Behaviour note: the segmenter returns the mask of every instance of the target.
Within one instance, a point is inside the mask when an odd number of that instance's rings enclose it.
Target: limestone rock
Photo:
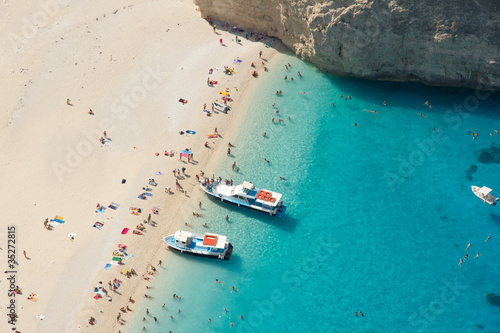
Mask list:
[[[210,16],[215,20],[220,20],[247,30],[264,33],[278,38],[299,57],[312,63],[320,69],[337,75],[396,81],[418,81],[433,85],[460,86],[474,88],[481,87],[500,89],[500,2],[488,0],[321,0],[193,0],[199,7],[203,17]]]

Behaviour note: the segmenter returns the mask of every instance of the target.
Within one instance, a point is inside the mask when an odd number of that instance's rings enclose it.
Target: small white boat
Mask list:
[[[489,188],[485,186],[481,187],[481,188],[477,186],[471,186],[471,188],[474,194],[484,202],[491,205],[496,205],[496,204],[499,199],[495,197],[493,191]]]
[[[226,260],[229,260],[231,256],[233,248],[231,244],[227,241],[227,237],[225,236],[210,233],[206,233],[203,235],[199,235],[186,231],[177,230],[175,234],[163,237],[163,241],[171,248],[180,252],[197,256],[207,257]]]
[[[206,179],[200,182],[200,187],[209,195],[215,199],[228,204],[277,217],[282,217],[287,207],[283,205],[282,194],[273,191],[258,189],[250,182],[246,181],[239,185],[233,185],[230,183]]]

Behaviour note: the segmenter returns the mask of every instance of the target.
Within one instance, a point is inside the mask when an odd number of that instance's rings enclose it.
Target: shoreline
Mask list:
[[[215,150],[211,153],[207,150],[202,156],[204,157],[202,166],[202,170],[207,174],[211,174],[213,170],[217,170],[225,162],[227,142],[235,142],[238,135],[238,130],[245,119],[247,115],[243,110],[248,110],[252,100],[255,96],[255,92],[258,87],[259,79],[252,78],[249,74],[238,87],[239,95],[242,97],[232,102],[231,106],[231,110],[226,116],[228,117],[217,130],[222,134],[223,133],[224,138],[218,138]],[[206,195],[198,187],[198,183],[193,184],[193,193],[189,203],[186,203],[178,209],[185,211],[186,219],[190,219],[192,211],[198,210],[197,203]],[[157,262],[162,259],[162,268],[168,270],[164,264],[168,264],[168,258],[173,255],[169,249],[161,242],[156,251],[151,263]],[[277,38],[271,50],[271,55],[268,60],[269,68],[271,70],[283,52],[287,52],[286,48]],[[148,301],[143,297],[142,293],[148,289],[146,287],[151,281],[142,280],[135,285],[136,289],[132,296],[132,300],[142,300],[136,303],[136,308],[140,308],[143,303]],[[184,219],[178,219],[176,223],[169,228],[169,232],[163,236],[174,233],[177,230],[188,230],[190,229],[181,223],[185,221]],[[123,328],[126,333],[134,323],[134,321]],[[131,319],[139,320],[140,315],[132,314]],[[172,274],[161,270],[159,274]],[[155,295],[154,290],[149,294]],[[258,65],[260,72],[264,72]],[[207,155],[210,153],[210,157],[207,159]],[[277,47],[281,49],[278,52]],[[216,233],[218,231],[211,231]]]
[[[8,199],[6,220],[16,221],[20,231],[19,251],[24,249],[30,259],[18,258],[20,264],[18,284],[23,290],[23,295],[17,298],[18,330],[33,332],[118,331],[118,326],[115,317],[131,294],[136,304],[127,303],[132,309],[136,309],[148,282],[140,277],[150,266],[165,258],[161,237],[179,228],[203,194],[196,189],[195,175],[220,163],[228,141],[234,140],[244,116],[242,102],[248,103],[259,79],[252,78],[250,63],[259,60],[258,53],[261,49],[269,60],[280,52],[274,48],[267,49],[259,42],[242,40],[242,46],[234,42],[234,34],[218,29],[218,37],[189,0],[167,4],[147,3],[141,4],[112,2],[107,4],[89,4],[85,15],[75,19],[76,7],[61,8],[44,29],[11,58],[0,63],[3,69],[21,67],[27,70],[11,73],[10,93],[22,102],[6,103],[0,133],[10,144],[5,153],[7,164],[0,192]],[[217,114],[207,117],[200,110],[203,103],[209,105],[226,86],[236,99],[229,114]],[[132,257],[122,267],[136,269],[138,276],[128,279],[115,267],[104,270],[118,244],[126,244]],[[122,296],[109,291],[114,301],[94,300],[93,287],[102,286],[108,290],[107,282],[117,278],[124,282],[118,290]],[[212,89],[206,88],[206,70],[223,65],[236,68],[237,74],[230,78],[219,72],[212,77],[221,83]],[[145,219],[153,206],[161,208],[160,215],[151,214],[157,228],[146,225],[145,236],[131,235],[132,229]],[[187,176],[179,180],[189,197],[175,190],[175,181],[169,171],[185,166]],[[144,202],[137,198],[150,177],[158,182],[151,198]],[[212,140],[213,151],[205,149],[202,143],[215,126],[224,137]],[[191,148],[195,155],[193,163],[178,162],[177,155],[183,148]],[[43,220],[61,215],[66,223],[56,225],[52,232],[43,228]],[[121,204],[115,212],[109,208],[99,214],[94,213],[96,202],[106,207],[111,201]],[[103,130],[111,139],[108,147],[96,143]],[[145,211],[138,217],[130,215],[129,206],[141,207]],[[169,20],[154,15],[163,7],[171,12]],[[26,301],[24,294],[37,293],[38,302]],[[175,150],[175,157],[163,157],[163,150]],[[177,134],[187,129],[197,130],[197,135]],[[97,221],[104,221],[100,231],[91,226]],[[244,62],[236,67],[231,62],[237,56]],[[94,327],[87,323],[90,315],[97,319]],[[173,196],[163,192],[166,186],[172,186]],[[177,98],[188,98],[188,104],[180,105]],[[131,229],[127,236],[119,233],[124,227]],[[227,42],[227,48],[219,45],[220,36]],[[286,51],[285,47],[276,39],[279,50]],[[146,31],[151,42],[143,41]],[[37,319],[35,315],[44,315],[44,321]],[[22,220],[18,218],[19,211],[24,211]],[[162,47],[166,47],[165,54],[160,57]],[[86,114],[90,107],[95,115]],[[147,246],[157,241],[159,246]],[[145,99],[139,94],[146,90]]]
[[[244,121],[247,114],[240,111],[248,109],[259,83],[258,79],[249,76],[249,79],[244,79],[243,85],[238,86],[239,94],[242,98],[234,101],[231,105],[232,110],[227,114],[228,118],[218,129],[219,133],[223,133],[224,138],[218,138],[216,148],[211,154],[207,159],[208,151],[201,155],[205,158],[200,166],[207,174],[211,174],[210,170],[217,170],[226,158],[226,152],[227,142],[234,142],[238,135],[237,130]],[[182,223],[186,220],[191,218],[191,212],[198,210],[197,204],[206,194],[199,190],[198,185],[195,180],[195,184],[189,184],[193,186],[193,191],[190,200],[179,208],[183,212],[182,216],[187,216],[185,219],[177,218],[177,221],[167,230],[169,230],[164,236],[175,233],[176,230],[190,230]],[[168,272],[168,258],[173,255],[166,245],[161,241],[148,265],[157,263],[162,259],[162,265],[159,274],[172,274]],[[139,308],[148,301],[143,295],[148,290],[146,286],[154,282],[154,276],[150,282],[143,279],[135,283],[134,288],[136,290],[131,296],[135,302],[135,308]],[[278,51],[273,47],[272,56],[268,58],[271,67],[280,56],[284,50]],[[134,325],[134,320],[129,324],[122,326],[125,332],[129,331],[130,327]],[[130,319],[139,320],[140,315],[135,316],[135,313],[131,313]],[[277,39],[278,46],[284,47]],[[155,295],[155,290],[147,294]],[[116,330],[118,325],[112,327]],[[216,233],[218,231],[211,231]]]

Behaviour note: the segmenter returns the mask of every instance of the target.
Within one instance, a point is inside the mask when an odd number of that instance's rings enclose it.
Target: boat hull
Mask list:
[[[225,254],[221,259],[219,255],[214,255],[197,253],[187,250],[174,247],[169,245],[168,247],[173,251],[176,251],[184,254],[188,254],[193,256],[209,258],[214,259],[229,260],[232,254],[233,246],[229,243],[228,249]]]
[[[173,236],[168,236],[163,238],[163,240],[171,250],[179,252],[183,254],[189,254],[189,255],[214,259],[229,260],[232,255],[233,247],[231,243],[227,243],[227,249],[222,253],[205,252],[188,248],[183,248],[178,246],[172,245],[169,241]]]
[[[498,198],[497,198],[491,194],[489,194],[486,196],[484,196],[480,195],[479,190],[480,192],[481,188],[477,186],[471,186],[471,189],[472,191],[476,196],[477,197],[485,203],[486,203],[490,205],[495,206],[498,200]]]
[[[284,206],[279,207],[275,211],[263,210],[260,209],[251,205],[245,204],[241,202],[237,202],[210,192],[205,189],[200,182],[200,186],[207,195],[211,198],[222,203],[245,209],[251,211],[259,213],[276,217],[282,217],[288,207]]]
[[[213,194],[208,192],[206,192],[210,197],[225,204],[231,205],[237,207],[247,209],[247,210],[267,215],[278,217],[282,217],[287,207],[283,206],[278,209],[276,213],[272,212],[264,211],[261,210],[248,205],[238,204],[238,203]]]

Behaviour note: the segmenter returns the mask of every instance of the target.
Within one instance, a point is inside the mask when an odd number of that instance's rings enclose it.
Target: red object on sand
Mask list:
[[[221,45],[223,43],[223,39],[221,37],[220,42]]]
[[[121,233],[122,234],[127,234],[129,230],[129,228],[124,228]]]
[[[99,294],[96,294],[94,297],[94,299],[98,300],[100,298]]]

